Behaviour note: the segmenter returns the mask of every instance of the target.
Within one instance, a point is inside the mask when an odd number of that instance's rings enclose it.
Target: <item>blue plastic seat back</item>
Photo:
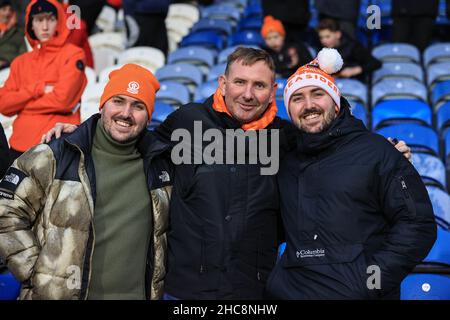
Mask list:
[[[0,275],[0,300],[16,300],[20,293],[21,284],[15,278],[11,273],[5,270],[5,271],[1,272]]]
[[[446,101],[450,100],[450,80],[445,80],[447,81],[438,82],[434,87],[432,91],[432,101],[433,105],[436,110],[438,109],[438,105],[439,103],[443,104]]]
[[[438,44],[433,44],[427,47],[425,50],[423,55],[424,65],[427,66],[432,63],[440,62],[445,61],[450,61],[450,43],[436,43]]]
[[[205,65],[208,67],[214,66],[215,56],[215,51],[199,46],[192,46],[180,48],[174,51],[168,56],[168,60],[167,64],[184,63],[196,64]]]
[[[450,275],[428,274],[410,274],[402,281],[401,286],[401,300],[450,300]]]
[[[413,79],[419,81],[423,81],[424,77],[422,68],[418,64],[411,62],[385,62],[382,67],[374,72],[372,79],[374,83],[386,78],[408,78]]]
[[[217,32],[213,31],[198,31],[200,32],[191,33],[185,36],[180,43],[180,47],[195,46],[202,46],[220,51],[224,48],[225,43],[223,39]]]
[[[388,100],[380,103],[373,107],[372,114],[372,127],[375,128],[389,121],[392,125],[395,119],[401,122],[416,122],[420,124],[432,126],[432,111],[430,106],[423,102],[417,100],[400,99],[396,100]]]
[[[222,63],[214,66],[210,69],[208,74],[207,77],[207,81],[217,81],[220,75],[224,74],[225,72],[226,67],[226,63]]]
[[[196,66],[191,64],[181,63],[173,64],[166,65],[156,71],[156,76],[160,81],[171,80],[179,82],[185,84],[193,84],[196,86],[200,85],[203,81],[203,74],[200,68]]]
[[[365,107],[360,103],[359,103],[356,101],[349,100],[349,102],[351,107],[351,111],[354,117],[355,117],[363,122],[366,127],[367,127],[367,112]]]
[[[194,101],[198,102],[202,102],[207,98],[213,94],[216,90],[218,86],[218,85],[217,81],[212,80],[214,81],[209,81],[204,83],[198,87],[197,88],[194,97]]]
[[[432,248],[423,262],[430,263],[443,264],[450,267],[450,231],[446,230],[442,228],[438,227],[437,232],[437,238]]]
[[[241,13],[238,7],[237,7],[232,4],[226,3],[221,4],[216,4],[204,7],[201,13],[203,18],[217,19],[221,19],[233,21],[234,24],[241,19]]]
[[[277,116],[283,119],[290,121],[290,119],[288,113],[284,104],[284,100],[280,99],[277,99],[276,102],[278,110],[277,112]]]
[[[444,188],[446,188],[446,175],[445,168],[444,164],[441,159],[433,155],[421,153],[413,153],[412,157],[414,166],[419,173],[424,179],[424,182],[427,183],[427,179],[433,179],[429,182],[433,184],[433,180],[438,183]]]
[[[442,228],[449,229],[450,225],[450,195],[446,192],[438,187],[430,186],[426,186],[429,196],[433,206],[433,210],[437,221]]]
[[[190,93],[188,87],[178,82],[172,81],[162,81],[160,89],[156,94],[156,100],[161,102],[166,103],[174,107],[179,107],[184,104],[190,103]]]
[[[253,4],[247,6],[244,11],[244,17],[248,19],[249,18],[262,18],[263,14],[262,6],[258,4]]]
[[[354,79],[336,79],[336,83],[340,91],[343,96],[350,100],[354,100],[358,101],[367,107],[367,100],[368,102],[367,93],[367,89],[366,85],[359,81]]]
[[[255,31],[247,30],[245,31],[235,33],[231,36],[230,43],[231,46],[242,45],[247,45],[245,46],[252,45],[261,46],[265,43],[260,33]]]
[[[442,105],[441,106],[437,112],[436,116],[437,128],[438,130],[442,132],[444,128],[446,128],[450,127],[450,100]]]
[[[403,140],[415,150],[415,152],[425,152],[429,151],[436,155],[439,155],[439,141],[437,133],[431,128],[424,126],[416,124],[399,124],[380,128],[376,132],[386,137],[396,138],[399,140]]]
[[[233,26],[232,25],[229,21],[222,19],[217,19],[203,18],[196,22],[193,26],[190,32],[210,31],[214,31],[224,36],[230,36],[233,30]]]
[[[228,56],[234,52],[238,47],[251,47],[259,49],[260,48],[259,46],[251,45],[237,45],[233,46],[230,46],[220,52],[218,56],[218,60],[217,63],[219,64],[228,62],[227,61]]]
[[[396,99],[416,99],[421,100],[425,102],[427,101],[427,90],[424,84],[415,80],[409,79],[385,79],[375,84],[372,88],[372,106],[383,100]]]
[[[448,62],[442,62],[430,65],[427,70],[427,83],[431,90],[433,88],[436,82],[442,82],[440,81],[450,80],[450,61],[446,61]]]
[[[163,122],[174,110],[174,108],[168,104],[158,101],[155,102],[154,111],[152,117],[152,121]]]
[[[447,130],[444,137],[444,145],[445,151],[444,149],[444,154],[447,160],[447,165],[449,169],[450,162],[448,162],[450,159],[449,160],[450,154],[450,130]]]
[[[258,17],[254,17],[250,18],[246,18],[241,20],[238,25],[238,31],[245,31],[249,30],[251,31],[260,32],[262,25],[262,19]]]
[[[277,78],[276,80],[277,86],[276,95],[276,99],[283,99],[283,97],[284,89],[287,83],[287,79],[285,78]]]
[[[414,46],[410,44],[402,43],[392,43],[388,44],[385,44],[375,47],[372,51],[373,56],[385,62],[393,62],[406,61],[404,62],[410,61],[420,63],[420,53],[418,49]]]

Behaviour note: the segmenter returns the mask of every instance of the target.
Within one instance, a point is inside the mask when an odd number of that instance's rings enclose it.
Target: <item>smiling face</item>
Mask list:
[[[274,98],[277,86],[274,80],[274,73],[264,61],[258,61],[251,65],[245,65],[239,60],[231,64],[227,73],[219,78],[219,87],[224,98],[227,108],[233,117],[241,123],[248,123],[256,119],[260,118]]]
[[[308,133],[318,133],[327,129],[336,117],[339,111],[339,108],[329,94],[319,87],[311,86],[298,89],[294,92],[290,98],[289,103],[289,113],[294,124],[301,130]]]
[[[58,21],[55,15],[51,13],[41,13],[33,16],[32,19],[32,29],[37,39],[41,42],[45,42],[51,39],[55,35]]]
[[[148,112],[144,103],[137,99],[123,95],[116,95],[106,101],[101,111],[103,124],[105,129],[113,139],[119,142],[127,142],[136,138],[146,127],[149,120]]]

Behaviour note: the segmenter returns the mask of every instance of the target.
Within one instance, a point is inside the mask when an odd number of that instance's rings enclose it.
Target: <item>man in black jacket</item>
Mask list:
[[[286,249],[268,281],[267,288],[270,297],[278,299],[399,299],[401,281],[428,253],[436,239],[436,228],[431,203],[424,185],[415,168],[382,137],[368,131],[362,123],[351,115],[348,103],[340,94],[332,76],[322,70],[327,64],[327,72],[334,73],[340,67],[330,68],[330,61],[338,61],[336,49],[323,49],[332,51],[319,53],[318,59],[302,67],[289,79],[284,96],[289,115],[298,130],[296,134],[297,148],[286,155],[281,164],[278,180],[280,190],[281,210],[286,236]]]

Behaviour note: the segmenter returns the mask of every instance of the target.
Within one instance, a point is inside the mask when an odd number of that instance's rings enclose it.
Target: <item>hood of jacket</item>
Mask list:
[[[58,49],[64,45],[69,35],[70,31],[66,25],[66,14],[64,8],[62,4],[55,0],[45,0],[57,8],[58,16],[57,18],[58,20],[57,26],[55,34],[51,39],[46,42],[41,44],[43,47],[50,48]],[[32,38],[28,31],[31,28],[30,25],[32,23],[30,15],[30,11],[32,7],[38,0],[32,0],[28,5],[26,9],[25,22],[25,33],[26,37],[33,49],[37,47],[40,43],[40,41]]]

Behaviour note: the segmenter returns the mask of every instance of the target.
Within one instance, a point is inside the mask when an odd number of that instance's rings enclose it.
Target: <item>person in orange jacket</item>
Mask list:
[[[34,49],[19,56],[12,62],[10,74],[4,85],[0,90],[0,113],[9,116],[18,115],[13,124],[13,132],[9,142],[13,159],[40,142],[41,136],[54,126],[57,122],[80,123],[80,99],[87,82],[84,70],[86,62],[84,51],[80,48],[67,42],[67,38],[70,32],[66,25],[66,15],[62,5],[55,0],[32,0],[26,10],[26,22],[25,33],[28,40]]]

